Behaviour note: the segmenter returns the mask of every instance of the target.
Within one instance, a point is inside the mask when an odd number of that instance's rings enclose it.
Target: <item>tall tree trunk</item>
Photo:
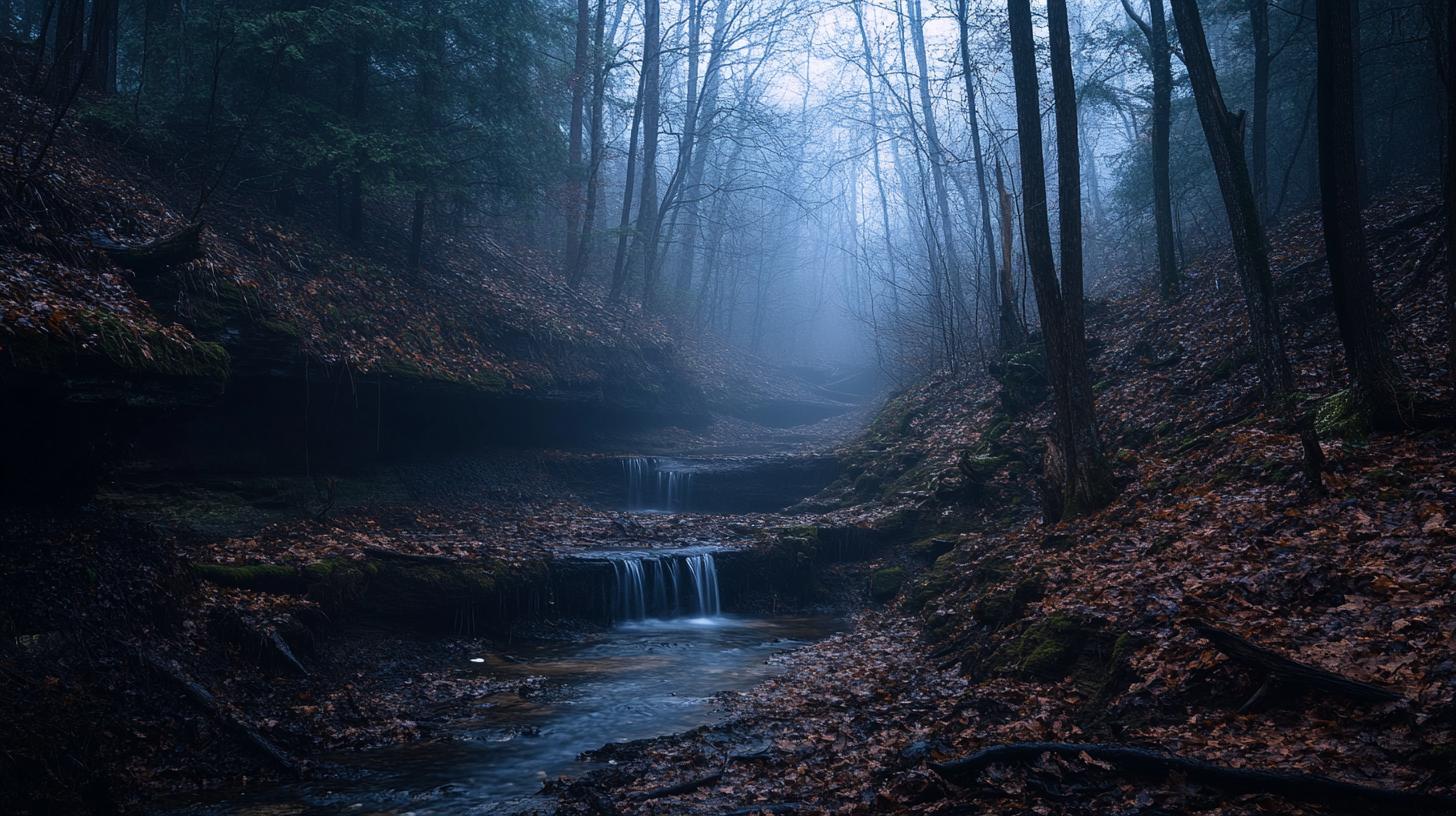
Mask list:
[[[80,82],[84,59],[85,0],[59,0],[55,39],[55,54],[47,85],[48,96],[58,101],[68,100],[76,84]]]
[[[109,95],[115,93],[116,83],[119,0],[93,0],[91,12],[90,33],[87,45],[89,67],[87,79],[91,87],[100,93]]]
[[[679,299],[685,297],[691,286],[696,264],[697,241],[700,230],[701,190],[717,116],[722,74],[721,66],[726,45],[729,0],[718,0],[709,51],[709,58],[701,96],[695,105],[690,105],[693,148],[690,159],[687,178],[680,195],[686,198],[686,221],[676,283]],[[690,137],[685,126],[684,139]]]
[[[944,275],[948,284],[947,318],[952,335],[957,337],[965,305],[964,288],[955,239],[954,223],[950,213],[948,190],[945,178],[946,155],[940,140],[931,99],[921,0],[907,0],[911,29],[911,40],[916,60],[919,98],[927,141],[927,152],[942,236]],[[959,350],[953,339],[948,350],[952,357],[948,361],[954,368]]]
[[[1208,47],[1196,0],[1170,0],[1187,70],[1220,189],[1230,229],[1234,253],[1265,398],[1277,412],[1298,426],[1304,453],[1305,476],[1311,490],[1322,491],[1320,476],[1323,458],[1312,425],[1298,417],[1295,405],[1295,382],[1286,351],[1270,270],[1266,237],[1258,213],[1243,151],[1237,120],[1224,103]]]
[[[1361,218],[1355,114],[1350,93],[1355,71],[1350,4],[1338,2],[1316,3],[1319,174],[1323,228],[1336,312],[1352,390],[1359,409],[1375,427],[1387,429],[1403,426],[1401,398],[1406,389],[1392,354],[1375,293]]]
[[[593,81],[589,130],[590,148],[587,171],[586,196],[579,239],[568,267],[568,280],[571,285],[577,284],[585,273],[589,262],[599,190],[600,168],[603,156],[603,122],[606,80],[609,69],[605,49],[605,21],[607,0],[598,0],[594,24],[592,49],[593,57],[592,73]]]
[[[627,254],[632,221],[632,204],[635,188],[637,156],[643,109],[643,85],[645,75],[640,75],[630,131],[623,195],[611,284],[610,297],[614,299],[620,298],[624,290],[629,270]]]
[[[978,187],[982,234],[988,266],[994,276],[997,265],[996,251],[986,177],[986,169],[981,140],[974,72],[972,66],[969,44],[969,23],[968,0],[957,0],[957,20],[959,31],[959,48],[963,71],[967,105],[968,127],[970,131]],[[1003,313],[999,318],[998,345],[1004,350],[1020,346],[1025,338],[1019,333],[1020,323],[1014,319],[1014,312],[1009,323]],[[999,299],[1002,310],[1010,303],[1010,293],[1002,292]],[[1003,246],[1003,251],[1009,252],[1009,248]]]
[[[869,40],[863,17],[863,0],[854,0],[852,6],[861,40],[863,59],[863,69],[866,76],[872,145],[871,156],[880,214],[882,235],[886,250],[886,261],[889,267],[892,296],[892,315],[895,321],[899,322],[897,258],[893,243],[893,235],[890,223],[890,212],[885,185],[880,143],[881,135],[874,63]]]
[[[1456,385],[1456,0],[1446,0],[1446,51],[1447,55],[1446,100],[1446,160],[1444,176],[1445,212],[1447,231],[1447,257],[1445,271],[1448,345],[1447,356],[1447,375]]]
[[[1268,0],[1249,0],[1250,22],[1253,41],[1253,78],[1251,140],[1252,182],[1259,215],[1262,223],[1267,221],[1269,211],[1268,188],[1268,127],[1271,59],[1269,40]]]
[[[1061,251],[1061,295],[1070,324],[1074,343],[1084,343],[1085,329],[1083,309],[1084,272],[1079,121],[1077,106],[1077,90],[1070,56],[1071,44],[1065,0],[1049,0],[1047,5],[1057,149],[1059,243]],[[1085,348],[1074,348],[1074,355],[1085,357]],[[1087,405],[1091,404],[1090,383],[1086,383]]]
[[[660,0],[644,0],[644,42],[642,96],[643,107],[642,124],[642,184],[632,256],[640,262],[643,280],[643,304],[650,305],[653,298],[657,260],[658,221],[658,182],[656,165],[660,123],[660,74],[661,64],[660,29]]]
[[[581,198],[583,177],[586,171],[582,166],[583,132],[586,81],[591,61],[590,47],[591,13],[589,0],[577,0],[577,16],[575,30],[575,53],[573,69],[569,77],[569,88],[571,93],[568,134],[567,181],[563,205],[565,210],[565,241],[562,255],[564,276],[569,280],[575,280],[579,274],[574,267],[579,246],[582,212]]]
[[[1172,84],[1171,59],[1163,0],[1150,0],[1148,21],[1144,21],[1133,9],[1128,0],[1123,0],[1124,9],[1143,32],[1149,43],[1149,66],[1153,82],[1153,94],[1151,116],[1151,142],[1155,230],[1158,264],[1158,279],[1160,292],[1165,300],[1173,300],[1177,295],[1180,278],[1175,244],[1170,175],[1171,97]]]
[[[1074,208],[1061,216],[1064,265],[1070,261],[1075,268],[1058,282],[1048,220],[1039,88],[1030,0],[1007,0],[1023,188],[1023,214],[1026,248],[1039,311],[1055,410],[1055,435],[1049,442],[1045,466],[1048,517],[1053,520],[1084,514],[1103,506],[1115,492],[1097,433],[1082,329],[1079,224],[1080,194],[1075,182],[1077,161],[1075,91],[1071,84],[1071,62],[1064,0],[1048,1],[1060,171],[1065,174],[1067,161],[1072,167],[1071,187],[1065,178],[1061,182],[1062,208]]]
[[[355,128],[361,130],[366,126],[369,55],[361,43],[351,56],[352,71],[350,101],[350,115]],[[347,219],[347,234],[351,241],[358,243],[364,239],[363,179],[360,167],[364,157],[356,154],[349,180]]]
[[[1016,295],[1013,274],[1014,244],[1014,211],[1011,194],[1003,178],[1000,158],[995,163],[995,180],[998,192],[1002,251],[999,275],[999,333],[1006,348],[1014,348],[1026,342],[1026,330],[1015,302]],[[1018,338],[1015,344],[1006,344],[1006,338]]]
[[[1267,241],[1258,214],[1241,142],[1238,121],[1225,105],[1208,48],[1196,0],[1170,0],[1187,69],[1221,192],[1232,235],[1234,254],[1247,305],[1252,338],[1257,354],[1260,377],[1266,396],[1280,400],[1292,394],[1295,384],[1286,354],[1270,272]]]

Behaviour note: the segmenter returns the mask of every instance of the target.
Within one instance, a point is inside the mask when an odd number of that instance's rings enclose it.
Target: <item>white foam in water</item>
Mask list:
[[[665,553],[660,555],[628,554],[611,558],[614,580],[612,599],[612,617],[617,622],[643,621],[649,619],[683,619],[695,623],[711,623],[721,617],[721,602],[715,561],[712,553]]]

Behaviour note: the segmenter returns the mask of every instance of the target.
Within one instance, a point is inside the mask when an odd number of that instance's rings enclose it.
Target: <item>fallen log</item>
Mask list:
[[[106,240],[96,242],[95,246],[118,266],[143,274],[154,274],[201,257],[202,251],[200,239],[203,223],[196,222],[174,232],[141,244],[129,245]]]
[[[674,784],[660,787],[632,795],[633,800],[642,801],[692,792],[698,788],[718,782],[722,776],[722,772],[715,772]]]
[[[144,662],[157,673],[178,687],[200,708],[210,716],[224,724],[243,741],[278,768],[292,775],[297,775],[302,771],[299,762],[228,710],[204,687],[187,676],[175,661],[167,660],[149,652],[142,655]]]
[[[997,764],[1030,764],[1047,753],[1067,758],[1087,757],[1096,762],[1111,765],[1119,772],[1149,776],[1166,776],[1175,772],[1198,784],[1244,793],[1276,795],[1290,800],[1364,812],[1372,807],[1425,814],[1456,813],[1456,797],[1362,785],[1313,774],[1225,767],[1203,761],[1141,748],[1120,745],[1030,742],[997,745],[945,763],[931,763],[930,769],[949,783],[965,786],[972,782],[981,770]]]
[[[1226,630],[1221,629],[1201,620],[1188,620],[1189,627],[1209,641],[1217,650],[1264,677],[1259,690],[1243,708],[1250,708],[1275,687],[1304,688],[1361,702],[1380,703],[1397,701],[1403,698],[1399,693],[1383,687],[1347,678],[1329,671],[1293,660]]]

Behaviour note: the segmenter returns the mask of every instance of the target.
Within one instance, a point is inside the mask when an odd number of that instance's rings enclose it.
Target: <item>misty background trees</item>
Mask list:
[[[1067,513],[1094,505],[1107,495],[1088,368],[1082,300],[1120,288],[1149,288],[1176,299],[1193,258],[1231,245],[1241,294],[1266,396],[1298,424],[1266,234],[1293,215],[1319,207],[1325,221],[1331,285],[1354,393],[1379,427],[1408,422],[1408,404],[1362,244],[1360,207],[1375,197],[1449,180],[1451,3],[1123,0],[1119,3],[1006,0],[376,0],[303,4],[264,0],[6,0],[0,4],[0,36],[32,56],[27,83],[52,108],[110,134],[191,191],[198,219],[210,208],[260,202],[280,218],[312,217],[361,251],[392,258],[401,275],[428,275],[432,245],[464,231],[487,229],[576,287],[643,308],[687,341],[704,336],[776,360],[869,361],[900,383],[932,371],[979,369],[1027,346],[1042,347],[1059,419],[1047,465]],[[35,106],[13,112],[9,149],[41,166],[48,118]],[[1318,444],[1306,433],[1306,457],[1317,465]]]

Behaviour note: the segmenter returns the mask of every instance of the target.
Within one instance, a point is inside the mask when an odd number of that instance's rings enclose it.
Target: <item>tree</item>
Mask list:
[[[657,259],[658,221],[658,184],[656,167],[660,124],[660,81],[661,59],[660,26],[660,0],[644,0],[644,42],[641,95],[642,99],[642,185],[632,252],[635,260],[639,261],[643,279],[643,303],[650,304],[653,297]]]
[[[1269,211],[1268,190],[1268,132],[1271,58],[1269,35],[1268,0],[1249,0],[1250,25],[1253,42],[1253,90],[1252,94],[1251,155],[1252,181],[1259,214],[1262,221],[1267,220]]]
[[[977,180],[982,230],[988,268],[996,270],[996,254],[979,123],[975,85],[969,45],[969,17],[968,0],[957,0],[958,39],[967,101],[968,128],[972,139],[973,157]],[[996,287],[999,293],[997,334],[999,346],[1004,350],[1020,346],[1025,340],[1024,331],[1016,315],[1008,282]],[[1009,253],[1011,248],[1007,244],[1002,251]]]
[[[1270,270],[1267,241],[1257,209],[1240,138],[1242,116],[1236,117],[1225,106],[1210,54],[1196,0],[1171,0],[1180,44],[1229,223],[1234,254],[1265,398],[1279,414],[1297,423],[1303,449],[1306,480],[1312,489],[1321,490],[1319,473],[1324,461],[1312,426],[1296,416],[1294,378],[1285,347]]]
[[[88,82],[94,90],[104,94],[113,94],[116,88],[119,0],[92,0],[89,38],[87,44]]]
[[[1324,235],[1337,319],[1356,408],[1374,427],[1390,429],[1404,425],[1402,413],[1403,377],[1393,357],[1376,298],[1361,217],[1355,109],[1350,91],[1355,75],[1351,9],[1348,3],[1324,2],[1316,3],[1319,178]]]
[[[583,134],[586,80],[591,63],[590,43],[591,13],[589,0],[577,0],[574,59],[573,68],[569,76],[570,104],[568,135],[567,184],[565,199],[566,219],[565,244],[562,256],[565,276],[573,281],[579,274],[574,266],[578,256],[582,214],[582,183],[585,171],[582,165]]]
[[[1070,42],[1064,0],[1051,0],[1048,4],[1060,174],[1072,174],[1061,180],[1062,279],[1058,282],[1048,220],[1039,88],[1030,0],[1007,0],[1022,178],[1025,245],[1040,317],[1055,410],[1054,437],[1050,439],[1044,468],[1049,490],[1045,506],[1051,519],[1075,516],[1102,507],[1115,491],[1097,432],[1085,348],[1080,270],[1080,192],[1077,188],[1077,149],[1075,91],[1071,81]]]
[[[1149,0],[1149,17],[1146,21],[1134,10],[1129,0],[1122,0],[1125,11],[1143,33],[1148,42],[1148,63],[1152,76],[1151,145],[1155,227],[1160,291],[1166,301],[1176,297],[1180,276],[1176,258],[1172,206],[1170,172],[1171,96],[1172,83],[1171,60],[1163,4],[1163,0]]]
[[[924,35],[924,23],[920,0],[907,0],[911,37],[918,75],[918,91],[927,143],[927,151],[936,205],[942,236],[942,274],[948,285],[948,302],[945,306],[946,321],[951,339],[947,347],[948,361],[954,368],[956,361],[960,318],[965,306],[962,276],[957,250],[945,178],[946,157],[940,138],[930,95],[930,84]]]
[[[603,122],[606,81],[610,68],[605,51],[605,21],[607,0],[598,0],[593,31],[593,81],[589,130],[590,148],[587,171],[586,198],[578,243],[568,264],[568,281],[574,285],[580,281],[588,264],[598,198],[600,170],[603,157]]]

